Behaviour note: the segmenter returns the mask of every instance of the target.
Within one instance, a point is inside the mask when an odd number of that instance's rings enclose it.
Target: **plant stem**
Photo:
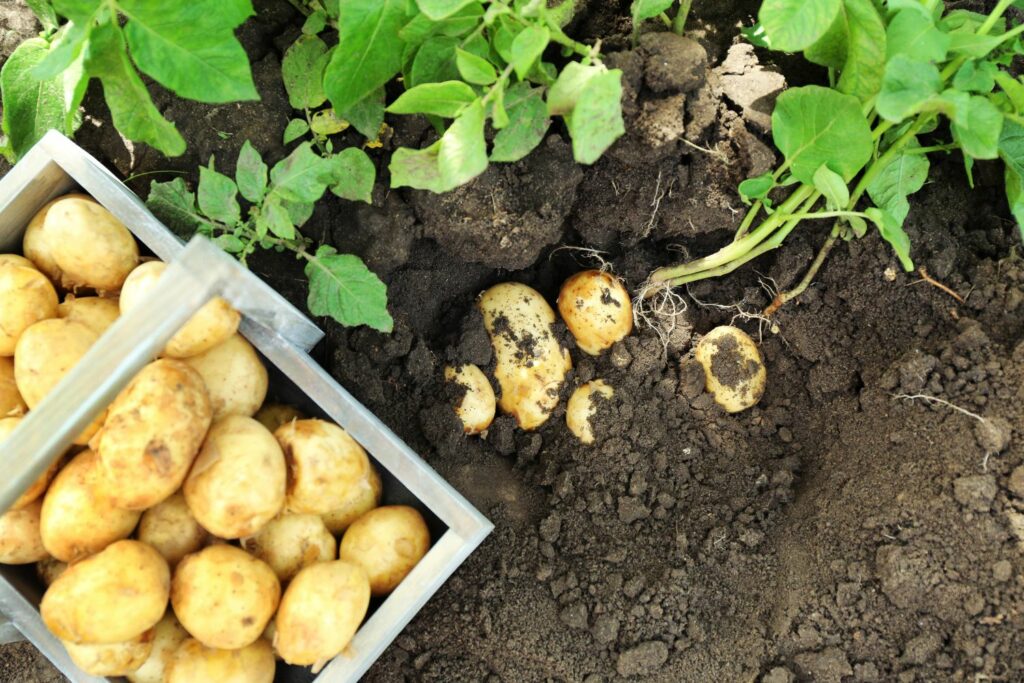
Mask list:
[[[762,312],[766,316],[771,316],[787,302],[801,295],[811,283],[825,261],[829,253],[840,237],[838,228],[834,227],[828,238],[820,249],[815,259],[797,286],[787,291],[778,293],[771,304]]]
[[[305,16],[310,16],[311,12],[308,6],[307,6],[300,0],[288,0],[291,5],[298,11]]]
[[[671,29],[673,24],[672,20],[665,11],[659,14],[659,19],[663,22],[666,28]],[[634,33],[638,33],[637,29],[634,29]]]
[[[688,17],[692,7],[692,0],[680,0],[680,6],[672,22],[671,28],[674,33],[680,36],[684,35]]]
[[[986,21],[978,29],[977,35],[987,35],[1009,7],[1013,4],[1014,0],[1000,0]]]

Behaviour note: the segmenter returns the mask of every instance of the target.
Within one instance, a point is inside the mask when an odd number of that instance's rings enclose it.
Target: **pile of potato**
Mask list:
[[[205,305],[170,340],[158,359],[145,366],[75,442],[76,446],[48,470],[0,519],[0,564],[35,564],[47,588],[40,607],[42,618],[81,669],[96,676],[126,676],[134,683],[219,681],[237,683],[273,681],[277,657],[290,664],[320,668],[345,649],[365,617],[371,596],[384,596],[397,587],[430,548],[430,534],[421,513],[407,506],[380,506],[381,479],[362,447],[337,425],[300,415],[293,407],[265,403],[269,376],[254,348],[237,332],[241,315],[220,298]],[[0,443],[9,436],[27,411],[36,407],[120,315],[138,304],[166,267],[156,260],[141,262],[133,236],[114,216],[85,195],[70,195],[51,202],[33,218],[24,236],[24,255],[0,255]]]

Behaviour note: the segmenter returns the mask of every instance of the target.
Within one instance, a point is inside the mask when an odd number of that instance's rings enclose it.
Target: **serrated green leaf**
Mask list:
[[[241,195],[250,202],[257,203],[262,199],[265,193],[268,181],[268,167],[263,161],[261,155],[247,139],[240,150],[236,166],[236,184]]]
[[[958,90],[983,94],[991,92],[995,86],[995,77],[998,72],[996,65],[986,61],[972,60],[964,63],[954,76],[953,87]]]
[[[914,267],[910,254],[910,241],[901,224],[888,212],[878,208],[872,207],[865,210],[865,214],[877,227],[883,239],[890,244],[899,259],[904,270],[908,272],[912,271]]]
[[[828,31],[840,10],[843,0],[764,0],[759,11],[758,18],[773,49],[789,52],[800,51],[814,44]]]
[[[312,315],[328,316],[345,326],[366,325],[381,332],[390,333],[394,325],[393,320],[387,310],[387,288],[374,273],[370,271],[358,257],[350,254],[340,254],[332,247],[323,244],[305,266],[305,273],[311,285],[307,304]]]
[[[747,179],[741,182],[738,187],[741,196],[746,203],[766,197],[771,190],[775,187],[775,181],[772,172],[767,172],[762,175]]]
[[[330,189],[336,196],[353,201],[362,201],[368,204],[372,203],[372,194],[376,174],[376,170],[372,161],[364,151],[358,148],[350,147],[329,158],[333,174],[333,183]]]
[[[843,177],[829,168],[826,164],[822,164],[813,175],[813,185],[825,198],[827,207],[831,210],[841,210],[845,209],[850,199],[849,189]]]
[[[460,81],[448,81],[441,83],[427,83],[413,87],[400,95],[392,104],[387,107],[386,111],[397,114],[429,114],[449,118],[456,117],[463,107],[477,99],[477,94],[469,85]]]
[[[550,40],[550,30],[543,26],[528,26],[515,37],[510,48],[511,63],[518,77],[524,80],[546,48]]]
[[[621,82],[622,71],[615,69],[594,76],[589,79],[581,91],[571,114],[565,119],[572,141],[574,157],[577,162],[584,164],[593,164],[625,131],[621,108],[622,87]]]
[[[881,89],[876,104],[877,111],[885,119],[892,122],[899,122],[929,107],[941,89],[942,81],[937,67],[933,64],[914,60],[902,54],[894,57],[887,65]]]
[[[327,14],[321,10],[316,10],[307,17],[302,27],[302,33],[306,35],[317,35],[325,29],[327,20]]]
[[[150,185],[150,191],[145,204],[155,216],[177,234],[183,237],[188,237],[209,225],[205,218],[199,215],[196,206],[195,195],[189,191],[184,180],[179,177],[167,182],[152,181]]]
[[[490,159],[497,162],[513,162],[522,159],[542,141],[551,123],[541,90],[532,88],[527,83],[522,82],[512,85],[506,94],[506,108],[510,123],[495,136]]]
[[[281,75],[292,107],[299,110],[316,108],[323,104],[327,98],[323,85],[323,79],[329,56],[328,48],[325,42],[315,35],[302,35],[286,50],[281,65]]]
[[[666,11],[673,5],[674,0],[634,0],[631,5],[631,12],[633,23],[638,24],[643,21],[657,16]]]
[[[232,226],[239,222],[241,217],[241,210],[237,199],[238,189],[234,181],[230,178],[208,167],[200,167],[200,176],[197,194],[199,209],[207,216],[216,221]]]
[[[891,59],[897,55],[904,55],[914,61],[940,63],[944,61],[949,50],[950,40],[949,36],[935,26],[931,17],[927,12],[913,9],[902,9],[891,19],[887,28],[887,58]]]
[[[385,93],[383,87],[368,96],[341,114],[341,118],[347,121],[363,136],[371,140],[376,139],[384,122],[385,106]]]
[[[993,159],[998,156],[1000,139],[1004,118],[1001,112],[985,97],[952,90],[942,92],[941,101],[945,111],[952,121],[951,128],[955,139],[960,145],[964,154],[977,159]]]
[[[497,73],[494,67],[490,62],[483,58],[457,47],[455,51],[455,62],[460,75],[466,82],[478,85],[489,85],[497,81]]]
[[[283,135],[283,143],[287,145],[293,141],[305,135],[309,130],[308,122],[304,119],[291,119],[287,125]]]
[[[875,97],[881,86],[886,64],[886,28],[872,0],[844,0],[842,11],[847,16],[847,56],[841,71],[837,87],[841,92],[855,96],[863,102],[867,102]]]
[[[289,156],[274,165],[270,173],[270,194],[295,202],[314,202],[320,199],[331,180],[331,170],[327,162],[313,151],[310,142],[303,142]]]
[[[907,197],[921,189],[927,180],[930,167],[930,163],[926,155],[912,152],[912,146],[908,150],[898,155],[882,166],[872,182],[867,186],[867,192],[877,206],[888,211],[901,225],[909,213],[910,207]]]
[[[415,0],[420,11],[431,20],[438,21],[445,19],[456,13],[471,3],[479,4],[479,0]]]

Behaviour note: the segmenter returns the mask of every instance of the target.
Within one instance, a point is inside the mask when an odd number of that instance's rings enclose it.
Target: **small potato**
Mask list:
[[[366,615],[370,598],[370,586],[365,570],[357,564],[340,560],[311,565],[300,571],[285,591],[276,619],[275,650],[286,663],[303,666],[313,666],[313,673],[317,673],[332,658],[342,652],[352,639]]]
[[[54,260],[50,243],[50,233],[45,231],[45,219],[51,207],[63,199],[79,199],[91,201],[91,197],[84,194],[70,194],[52,200],[42,207],[30,221],[23,236],[23,253],[29,260],[55,284],[60,284],[62,272]]]
[[[594,440],[591,422],[591,418],[596,409],[594,394],[598,394],[608,400],[614,395],[613,389],[602,380],[598,379],[584,384],[577,388],[570,397],[567,404],[566,417],[567,425],[571,432],[584,444],[592,444]]]
[[[94,297],[76,297],[69,293],[58,307],[58,317],[81,323],[90,329],[99,337],[116,321],[121,313],[117,299]]]
[[[331,533],[337,535],[344,531],[357,519],[369,511],[379,506],[382,493],[382,484],[380,476],[376,470],[371,464],[367,478],[363,481],[349,489],[346,505],[323,515],[322,519]]]
[[[339,559],[355,563],[364,568],[369,576],[372,595],[383,596],[394,590],[429,550],[431,541],[426,523],[419,511],[407,506],[383,506],[370,511],[358,519],[347,529],[340,544]]]
[[[0,516],[0,564],[29,564],[43,560],[49,556],[40,537],[40,517],[42,502],[38,500],[21,509],[9,511]]]
[[[252,418],[240,416],[228,416],[213,423],[183,488],[188,506],[199,523],[212,534],[223,539],[236,539],[253,535],[281,511],[285,503],[287,469],[282,449],[272,434]]]
[[[283,425],[294,420],[301,420],[306,418],[306,415],[294,407],[281,404],[269,403],[263,406],[253,417],[270,431],[274,432]]]
[[[106,644],[77,644],[67,641],[61,641],[73,662],[84,672],[93,676],[123,676],[135,671],[145,662],[152,652],[154,644],[154,629],[149,629],[138,636],[125,642]]]
[[[108,491],[115,506],[131,510],[143,510],[160,503],[180,488],[211,424],[212,410],[208,394],[200,375],[185,363],[171,359],[162,359],[146,365],[110,405],[104,425],[91,442],[101,461],[109,487]]]
[[[17,343],[25,331],[40,321],[56,317],[58,303],[56,291],[44,275],[36,269],[13,265],[0,266],[0,349],[0,356],[10,357],[15,354]]]
[[[27,406],[19,393],[15,379],[13,360],[9,357],[0,356],[0,418],[24,415]]]
[[[14,254],[0,254],[0,267],[10,265],[29,268],[38,270],[35,265],[28,259],[22,256]]]
[[[184,628],[204,646],[225,649],[242,648],[258,640],[278,607],[281,591],[277,577],[269,565],[232,545],[213,545],[183,559],[175,571],[172,583],[171,600],[175,614]]]
[[[558,300],[558,309],[566,325],[575,338],[578,347],[586,353],[595,356],[630,334],[633,324],[631,298],[620,280],[609,273],[598,270],[588,270],[577,273],[566,280],[561,289]]]
[[[58,458],[28,489],[24,491],[11,507],[11,510],[17,510],[25,507],[42,496],[62,464],[62,459]],[[21,421],[21,417],[0,418],[0,445],[11,434]]]
[[[232,650],[217,649],[205,647],[197,640],[189,639],[182,644],[175,654],[167,673],[166,683],[273,683],[276,670],[276,664],[270,644],[261,639],[241,649]]]
[[[496,355],[495,376],[502,390],[499,405],[502,411],[515,417],[522,429],[531,430],[541,426],[547,420],[558,403],[560,390],[571,364],[571,359],[567,350],[562,348],[552,329],[556,319],[552,309],[540,294],[528,286],[516,283],[503,283],[490,288],[481,295],[478,303]]]
[[[335,559],[337,548],[337,542],[319,516],[306,514],[290,514],[286,513],[274,519],[261,529],[256,535],[242,540],[242,547],[255,557],[264,561],[272,568],[281,582],[290,581],[303,567],[319,562],[329,561]]]
[[[154,547],[167,561],[172,567],[176,565],[187,555],[201,550],[207,542],[209,534],[195,519],[188,507],[183,493],[178,492],[143,513],[137,531],[137,539]]]
[[[37,575],[44,585],[48,587],[60,576],[66,571],[69,565],[66,563],[48,556],[36,563],[36,571]]]
[[[85,450],[77,455],[57,474],[43,499],[41,517],[41,532],[43,543],[51,555],[65,562],[76,562],[102,550],[114,542],[128,537],[138,522],[141,513],[117,508],[111,500],[106,479],[97,455],[92,450]]]
[[[361,446],[337,425],[319,419],[296,420],[280,427],[274,434],[284,451],[288,467],[288,489],[285,507],[289,512],[324,515],[347,505],[350,490],[366,480],[370,467],[369,459]]]
[[[268,373],[252,345],[243,337],[236,333],[220,344],[205,352],[185,360],[202,377],[210,395],[214,420],[228,415],[253,416],[259,409],[266,397],[268,386]]]
[[[82,644],[111,644],[130,640],[153,627],[165,615],[170,589],[170,572],[166,562],[152,547],[137,541],[125,540],[116,542],[95,555],[72,565],[51,585],[44,595],[40,607],[41,615],[48,628],[60,639]]]
[[[42,228],[54,263],[61,270],[61,283],[66,289],[88,288],[103,292],[115,292],[119,290],[130,272],[137,266],[139,259],[138,247],[132,233],[105,208],[93,200],[79,197],[64,197],[53,203],[45,215]]]
[[[175,617],[172,611],[168,610],[164,617],[153,629],[152,650],[142,665],[126,675],[130,683],[164,683],[171,663],[179,647],[190,637]]]
[[[463,423],[465,434],[477,434],[486,430],[494,419],[496,407],[496,398],[491,384],[477,365],[467,364],[457,368],[450,366],[445,367],[445,379],[461,388],[464,392],[455,407],[455,412]]]
[[[751,338],[740,329],[730,326],[719,326],[707,333],[696,346],[695,357],[704,369],[707,389],[722,408],[731,413],[739,412],[754,406],[763,395],[766,385],[766,371],[759,349]]]
[[[223,299],[218,297],[204,305],[169,341],[162,354],[174,358],[186,358],[200,354],[220,344],[236,333],[241,319],[240,314]],[[133,309],[157,283],[160,277],[166,269],[166,264],[158,261],[151,261],[138,266],[126,280],[120,294],[120,308],[122,315]]]

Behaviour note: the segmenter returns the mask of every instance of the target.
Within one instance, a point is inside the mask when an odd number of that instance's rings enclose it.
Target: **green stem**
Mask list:
[[[1009,7],[1013,4],[1014,0],[1000,0],[986,21],[979,27],[977,35],[987,35]]]
[[[834,227],[830,235],[820,249],[815,259],[799,283],[790,290],[778,293],[773,301],[764,311],[764,316],[771,316],[785,303],[801,295],[811,283],[824,263],[828,255],[838,240],[840,233],[838,227]]]
[[[671,29],[673,23],[671,19],[666,12],[661,12],[659,15],[660,20],[662,21],[666,28]],[[636,30],[639,27],[636,27],[635,32],[639,32]]]
[[[680,0],[680,6],[671,24],[671,30],[676,34],[680,36],[684,35],[687,21],[692,5],[692,0]]]
[[[763,205],[763,200],[757,200],[748,211],[740,225],[734,237],[734,242],[746,235],[749,229]]]
[[[954,151],[960,148],[959,145],[953,144],[948,144],[944,145],[937,145],[925,147],[919,147],[907,149],[905,153],[910,154],[927,154],[935,152],[945,152]]]
[[[848,208],[852,209],[857,203],[877,176],[891,160],[895,158],[926,124],[932,114],[921,114],[918,118],[903,135],[898,138],[878,159],[874,161],[868,169],[862,176],[850,198]]]
[[[503,70],[494,84],[491,85],[482,100],[482,104],[486,106],[493,96],[499,87],[504,85],[505,81],[509,78],[513,70],[513,65],[509,63]]]

